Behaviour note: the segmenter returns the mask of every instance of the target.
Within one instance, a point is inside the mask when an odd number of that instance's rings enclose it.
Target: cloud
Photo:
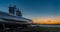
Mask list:
[[[60,16],[56,16],[52,17],[51,16],[47,17],[43,17],[33,18],[33,22],[35,23],[44,24],[60,24]]]

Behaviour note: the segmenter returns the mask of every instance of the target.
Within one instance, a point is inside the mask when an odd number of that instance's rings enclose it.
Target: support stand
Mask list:
[[[1,31],[5,32],[5,24],[2,24],[3,28],[3,30]]]

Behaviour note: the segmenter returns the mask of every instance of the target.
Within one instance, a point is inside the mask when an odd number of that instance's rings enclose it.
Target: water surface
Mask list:
[[[60,27],[60,25],[33,25],[31,26],[36,26],[47,27]]]

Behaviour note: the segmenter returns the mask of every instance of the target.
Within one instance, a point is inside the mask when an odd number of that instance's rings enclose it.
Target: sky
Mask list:
[[[60,0],[0,0],[0,11],[3,11],[8,12],[8,9],[9,5],[16,5],[18,9],[19,8],[22,12],[24,18],[25,17],[31,19],[32,19],[36,22],[42,22],[40,21],[44,22],[42,21],[45,20],[43,21],[60,21]],[[42,20],[41,19],[43,19],[43,20]],[[36,21],[37,20],[39,21]]]

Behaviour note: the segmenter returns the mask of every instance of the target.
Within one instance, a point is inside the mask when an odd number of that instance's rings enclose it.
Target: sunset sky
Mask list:
[[[10,4],[12,5],[16,5],[18,9],[19,8],[22,12],[23,14],[23,18],[24,17],[31,19],[36,23],[41,23],[41,24],[45,23],[49,24],[52,23],[50,24],[56,23],[54,24],[59,23],[60,23],[60,0],[0,0],[0,11],[3,11],[8,12],[8,8]]]

